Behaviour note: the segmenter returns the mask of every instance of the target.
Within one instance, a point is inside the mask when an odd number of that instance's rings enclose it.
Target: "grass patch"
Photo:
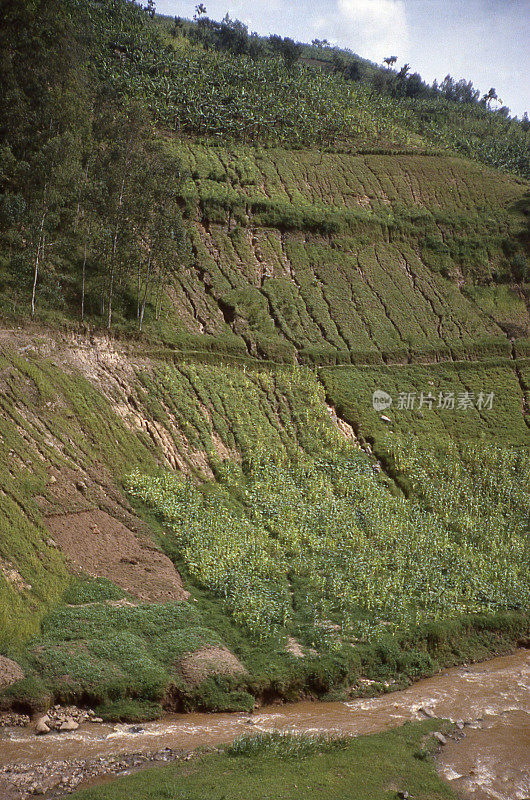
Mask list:
[[[271,734],[247,737],[234,743],[224,753],[205,756],[196,761],[139,773],[101,787],[73,793],[75,800],[122,800],[132,797],[143,800],[202,800],[206,797],[245,800],[249,797],[266,800],[294,800],[303,797],[318,797],[324,800],[379,800],[398,797],[398,791],[407,791],[411,796],[425,800],[449,800],[457,796],[437,775],[430,757],[430,751],[423,748],[424,737],[441,727],[439,722],[430,720],[423,723],[409,723],[396,730],[351,740],[331,740],[326,737]]]
[[[428,449],[444,448],[448,438],[456,442],[488,442],[497,446],[527,449],[530,441],[528,428],[522,415],[523,393],[512,359],[490,358],[480,362],[461,361],[456,363],[388,366],[323,368],[318,371],[329,398],[341,416],[385,458],[385,442],[389,436],[407,437],[411,434]],[[373,410],[372,397],[375,390],[383,390],[393,398],[392,406],[383,413]],[[487,394],[494,392],[492,408],[477,409],[477,402],[481,392]],[[444,396],[452,392],[454,396],[454,408],[440,408],[440,393]],[[466,409],[458,407],[459,398],[467,392],[473,404]],[[391,419],[390,424],[381,418],[382,413]],[[415,407],[407,407],[411,397]]]
[[[349,738],[337,738],[326,734],[304,735],[298,735],[289,733],[273,732],[271,733],[258,733],[254,735],[245,735],[235,740],[225,751],[229,756],[250,758],[262,755],[284,759],[299,758],[305,758],[316,754],[346,749],[351,742]]]
[[[71,584],[67,589],[62,598],[64,603],[70,605],[81,605],[91,603],[99,603],[107,601],[115,601],[130,597],[124,591],[107,579],[101,578],[92,579],[90,578],[74,579]]]
[[[97,705],[95,708],[96,715],[100,717],[105,721],[118,722],[135,722],[157,720],[163,716],[164,711],[159,704],[147,701],[128,699],[122,699],[108,702],[102,705]]]
[[[8,695],[31,707],[38,693],[29,691],[37,680],[41,693],[53,697],[56,702],[83,702],[93,705],[98,704],[107,709],[105,715],[110,719],[115,711],[120,717],[129,712],[139,718],[145,710],[149,715],[162,698],[168,685],[179,681],[175,666],[179,658],[204,646],[219,645],[219,635],[203,626],[199,612],[190,604],[154,604],[134,606],[112,607],[102,602],[93,602],[87,605],[61,606],[44,617],[40,636],[33,637],[15,654],[28,675],[29,687],[15,685]]]

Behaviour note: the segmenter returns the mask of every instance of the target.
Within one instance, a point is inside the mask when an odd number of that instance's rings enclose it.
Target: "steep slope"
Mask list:
[[[502,648],[528,628],[524,611],[528,593],[526,518],[529,465],[525,451],[480,444],[435,451],[436,438],[412,449],[397,429],[385,443],[395,461],[377,461],[367,440],[338,418],[315,374],[305,367],[231,366],[145,357],[132,346],[117,347],[107,340],[5,331],[2,336],[2,513],[1,632],[3,653],[20,665],[26,677],[3,692],[2,702],[34,708],[47,699],[104,704],[106,714],[124,713],[116,701],[142,701],[134,713],[153,713],[153,703],[168,707],[249,708],[255,696],[292,696],[307,689],[319,694],[360,674],[379,675],[383,650],[376,644],[392,630],[402,635],[403,652],[388,676],[402,682],[451,659],[475,624],[484,626],[468,653],[475,655]],[[428,638],[435,620],[487,610],[491,618],[470,617],[451,631],[449,652]],[[490,437],[509,429],[513,406],[503,404],[492,419]],[[441,423],[456,437],[459,422],[448,417]],[[407,636],[429,643],[423,656]],[[354,384],[363,372],[350,367]],[[329,395],[334,382],[325,375]],[[474,503],[473,518],[465,509]]]
[[[26,675],[3,693],[2,703],[34,708],[50,699],[104,704],[101,713],[122,714],[124,700],[139,715],[165,708],[250,708],[254,697],[325,692],[365,674],[404,681],[458,658],[463,637],[474,631],[469,657],[501,649],[527,629],[528,578],[528,286],[514,275],[513,262],[524,246],[527,183],[449,155],[216,147],[166,141],[187,176],[178,192],[192,257],[176,268],[164,294],[145,310],[147,335],[120,344],[105,337],[16,329],[2,333],[2,505],[0,636],[2,650]],[[394,405],[382,415],[371,406],[373,391],[387,391]],[[439,395],[467,396],[468,407],[439,407]],[[432,395],[432,403],[400,408],[402,396]],[[385,647],[397,648],[391,670],[379,643],[393,632]],[[446,620],[461,620],[451,634],[431,634]],[[476,406],[481,392],[496,396],[490,408]]]
[[[296,357],[303,361],[357,363],[463,358],[511,353],[508,337],[527,337],[529,328],[524,286],[510,288],[510,260],[506,254],[514,251],[524,228],[524,217],[516,207],[527,189],[525,182],[452,157],[428,155],[355,155],[304,150],[297,151],[190,147],[176,150],[190,176],[182,191],[194,255],[191,265],[178,271],[173,288],[174,309],[167,309],[178,331],[179,324],[192,334],[195,348],[222,349],[280,360]],[[497,291],[491,282],[500,278],[508,281],[502,308],[497,309]]]
[[[433,94],[418,102],[375,91],[372,84],[297,66],[267,49],[258,58],[202,47],[195,34],[160,36],[137,4],[52,0],[13,6],[0,37],[7,54],[0,64],[7,88],[2,107],[0,198],[0,313],[8,322],[0,335],[0,648],[5,671],[0,703],[33,708],[53,700],[101,703],[107,715],[128,716],[132,700],[138,714],[193,707],[251,709],[254,699],[325,693],[339,686],[362,693],[361,673],[379,682],[405,682],[447,663],[503,650],[528,630],[530,467],[530,295],[527,260],[529,195],[526,130],[478,107],[464,112]],[[482,133],[488,146],[500,130],[503,145],[488,158],[475,139]],[[450,152],[451,141],[461,151],[519,174],[501,172]]]

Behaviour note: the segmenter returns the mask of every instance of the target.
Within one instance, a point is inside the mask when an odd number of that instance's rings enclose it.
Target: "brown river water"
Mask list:
[[[438,759],[438,769],[458,794],[473,800],[530,800],[530,650],[518,650],[513,654],[478,664],[450,669],[418,682],[405,690],[369,699],[333,703],[307,702],[263,707],[250,716],[246,714],[192,714],[168,716],[159,721],[142,724],[141,728],[125,724],[111,725],[86,724],[73,733],[37,737],[27,728],[7,728],[0,732],[0,765],[42,764],[46,762],[130,753],[155,752],[167,748],[190,751],[199,746],[217,746],[254,731],[284,731],[360,735],[386,730],[408,721],[434,716],[458,722],[464,736],[458,740],[449,738]]]

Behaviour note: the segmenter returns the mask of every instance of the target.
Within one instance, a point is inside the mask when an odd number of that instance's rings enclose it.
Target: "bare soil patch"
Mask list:
[[[121,522],[104,511],[97,509],[78,513],[49,516],[46,522],[53,539],[65,553],[73,565],[87,574],[108,579],[142,601],[160,603],[186,600],[189,595],[184,589],[179,575],[171,561],[147,540],[143,541]]]
[[[0,655],[0,690],[9,686],[24,678],[24,672],[18,663],[4,656]]]
[[[238,658],[225,648],[221,647],[207,647],[185,656],[177,661],[177,670],[190,687],[195,687],[212,675],[232,676],[247,673]]]
[[[303,658],[305,655],[303,650],[301,646],[297,640],[293,637],[289,636],[287,639],[285,650],[289,653],[295,657],[299,658]]]
[[[0,797],[4,800],[18,800],[22,797],[21,793],[17,787],[12,783],[6,779],[0,777]]]

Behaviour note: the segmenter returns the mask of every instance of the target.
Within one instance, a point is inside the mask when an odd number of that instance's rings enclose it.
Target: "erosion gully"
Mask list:
[[[72,734],[53,734],[37,737],[30,728],[5,728],[0,733],[0,768],[5,773],[5,766],[24,771],[52,768],[54,763],[87,760],[109,757],[123,758],[133,753],[139,755],[138,760],[121,763],[122,772],[132,771],[145,753],[156,760],[164,760],[164,753],[190,752],[199,747],[216,747],[253,731],[326,732],[332,734],[357,736],[386,730],[408,721],[429,716],[448,719],[458,724],[455,738],[449,738],[438,754],[437,765],[440,773],[460,796],[476,800],[528,800],[530,796],[530,650],[519,649],[515,653],[482,663],[450,669],[418,682],[405,690],[373,698],[344,702],[302,702],[264,707],[252,714],[181,714],[136,726],[128,724],[107,725],[85,724]]]

